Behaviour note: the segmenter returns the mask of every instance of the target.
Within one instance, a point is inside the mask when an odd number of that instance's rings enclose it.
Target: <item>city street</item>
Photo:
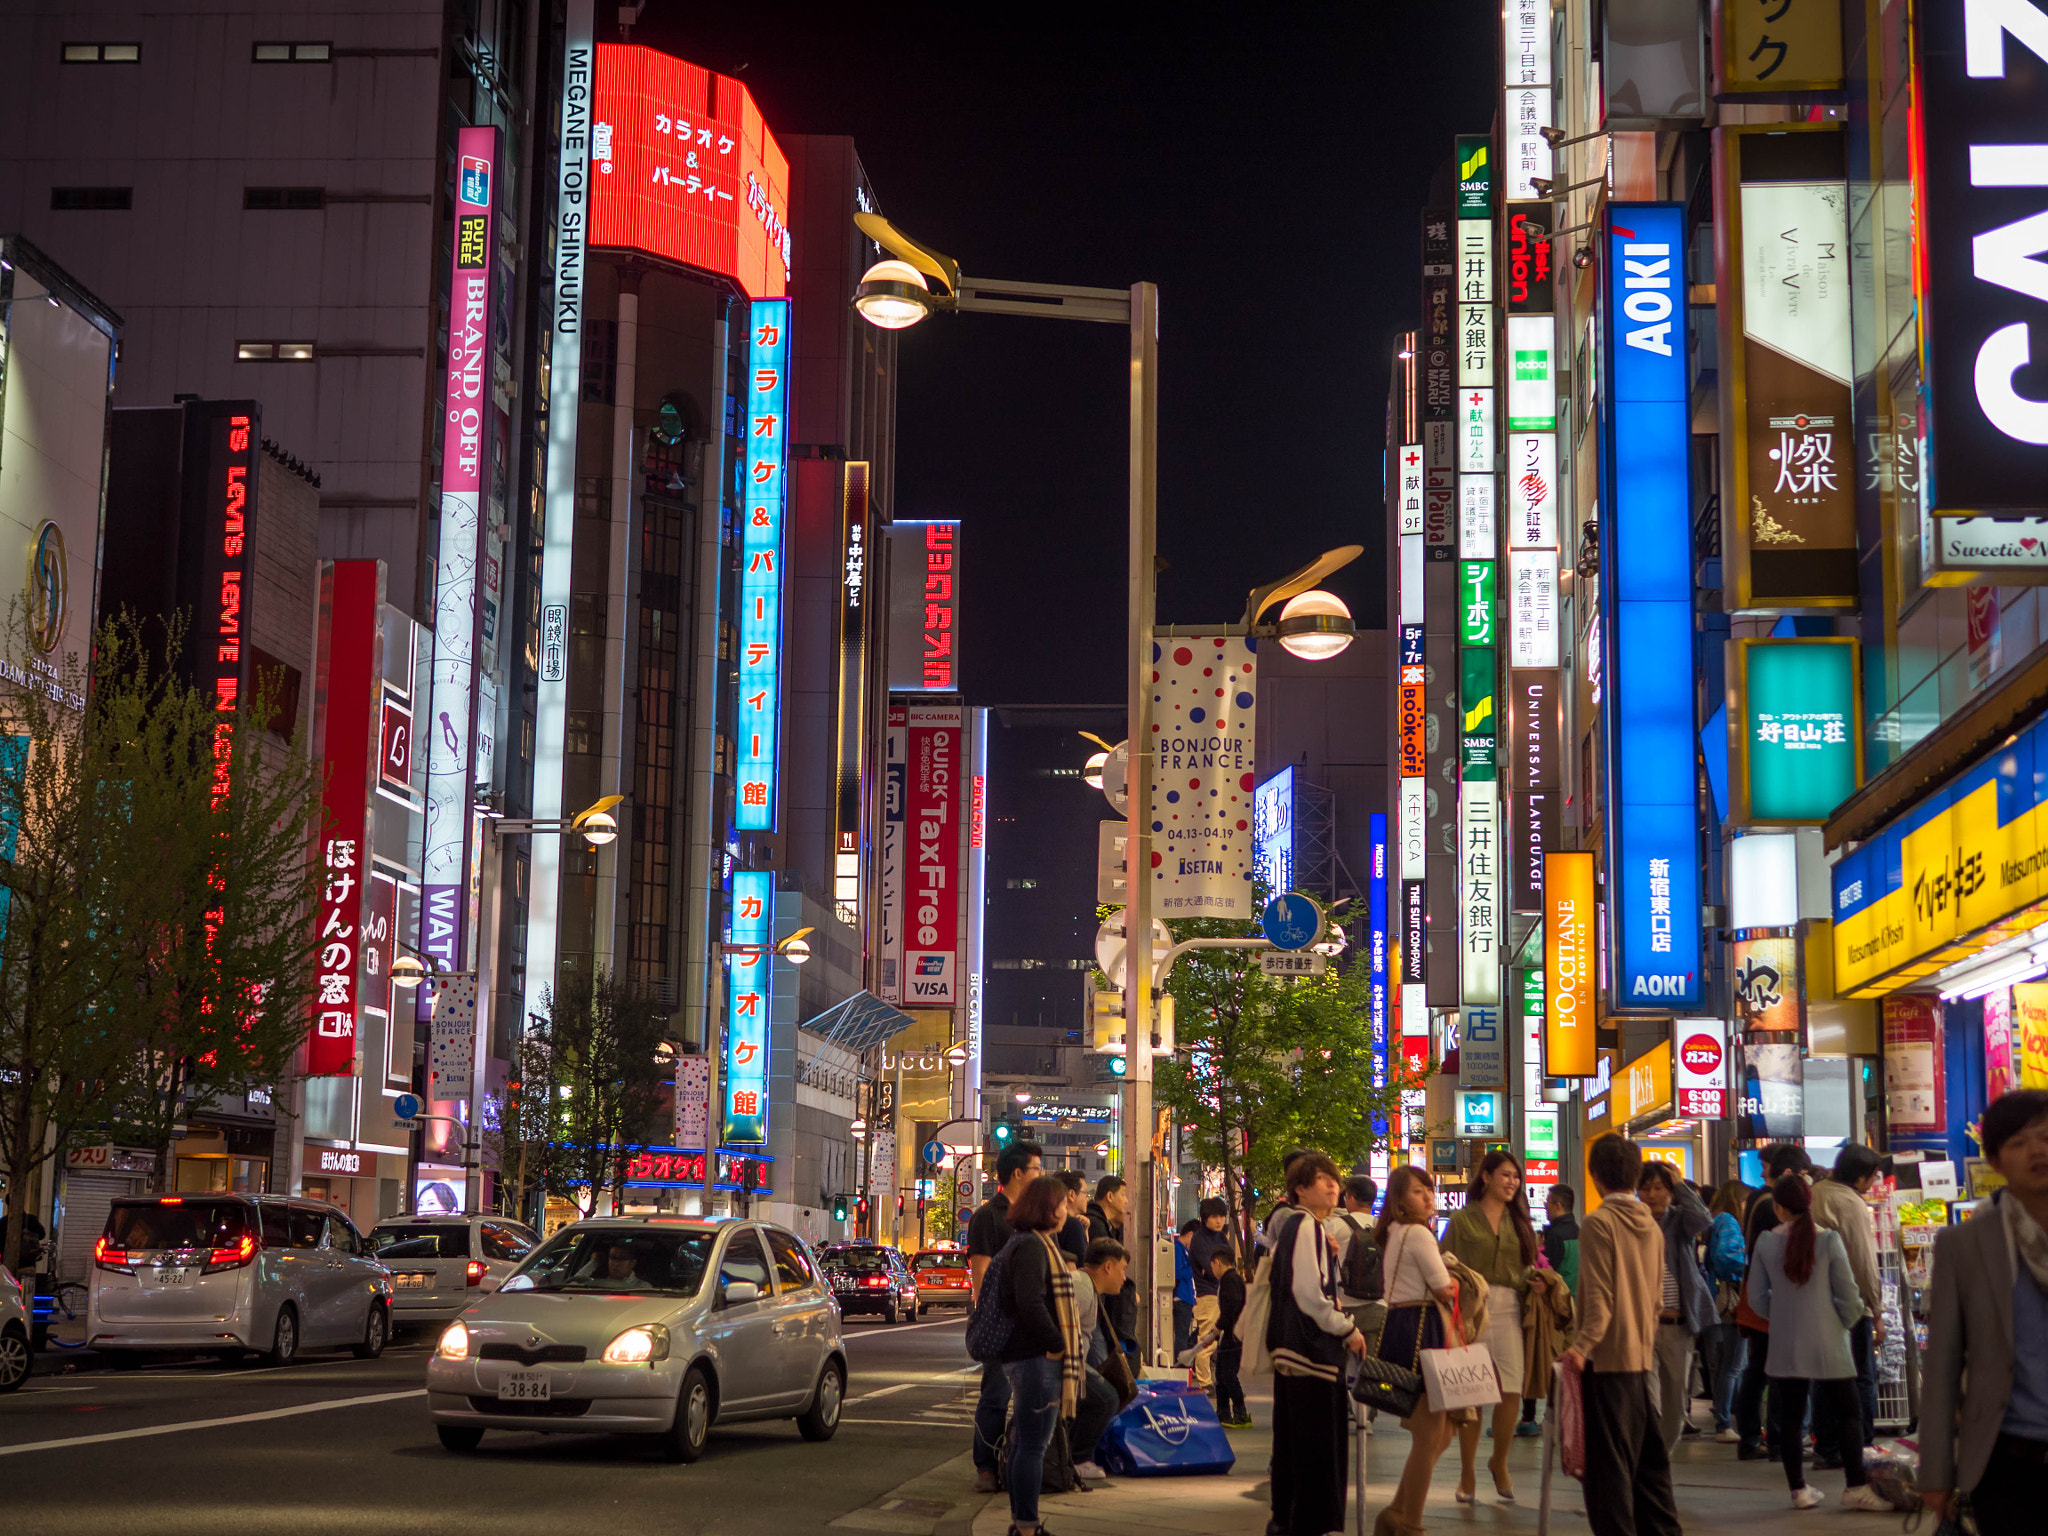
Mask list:
[[[160,1536],[231,1529],[321,1536],[330,1532],[444,1532],[559,1521],[576,1530],[611,1526],[750,1536],[825,1529],[851,1513],[854,1528],[928,1532],[949,1510],[919,1501],[890,1521],[859,1513],[888,1502],[897,1489],[968,1450],[970,1403],[962,1402],[962,1322],[949,1318],[890,1328],[862,1319],[844,1327],[852,1373],[842,1428],[827,1444],[806,1444],[789,1421],[716,1428],[701,1462],[679,1467],[631,1440],[581,1436],[489,1435],[474,1456],[452,1456],[437,1443],[420,1385],[432,1334],[406,1334],[377,1362],[319,1354],[286,1371],[198,1363],[38,1378],[0,1403],[0,1487],[12,1526],[47,1533],[95,1533],[144,1521]],[[971,1472],[946,1480],[963,1499]]]

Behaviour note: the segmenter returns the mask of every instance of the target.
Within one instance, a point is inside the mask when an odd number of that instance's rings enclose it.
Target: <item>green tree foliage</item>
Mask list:
[[[669,1033],[668,1010],[630,982],[609,971],[570,978],[544,996],[545,1016],[522,1037],[515,1083],[499,1108],[498,1154],[504,1175],[520,1189],[522,1200],[535,1191],[573,1202],[586,1215],[596,1214],[605,1195],[622,1184],[630,1146],[667,1142],[669,1129],[662,1117],[673,1072],[673,1060],[657,1056]]]
[[[1192,1134],[1194,1150],[1204,1165],[1221,1168],[1234,1228],[1247,1240],[1255,1209],[1278,1197],[1283,1155],[1297,1146],[1324,1151],[1344,1169],[1375,1147],[1374,1117],[1397,1122],[1403,1077],[1397,1072],[1380,1088],[1373,1084],[1369,970],[1363,958],[1342,957],[1320,978],[1287,979],[1262,975],[1255,950],[1195,950],[1180,957],[1165,986],[1175,1003],[1176,1054],[1155,1066],[1155,1096]],[[1172,924],[1174,939],[1247,937],[1250,923],[1192,919]]]
[[[312,856],[321,813],[319,772],[296,738],[287,743],[254,723],[272,718],[265,686],[232,715],[177,675],[178,627],[161,648],[145,643],[140,625],[125,617],[98,630],[91,679],[76,656],[30,671],[34,686],[10,691],[0,711],[0,1065],[0,1155],[18,1189],[64,1146],[113,1137],[159,1148],[159,1178],[174,1125],[185,1116],[285,1079],[310,1026],[319,867]],[[18,1253],[22,1200],[9,1199],[6,1252]],[[17,626],[16,651],[32,655]]]

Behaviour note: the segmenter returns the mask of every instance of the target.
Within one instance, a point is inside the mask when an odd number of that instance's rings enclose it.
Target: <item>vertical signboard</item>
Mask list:
[[[1911,151],[1917,235],[1915,282],[1931,453],[1926,469],[1930,504],[1937,512],[2037,513],[2048,509],[2048,390],[2039,382],[2048,347],[2041,306],[2048,292],[2040,257],[2047,172],[2039,145],[2048,140],[2048,18],[2032,0],[1950,0],[1912,7],[1912,84],[1917,97]]]
[[[253,677],[249,640],[254,578],[252,559],[261,432],[260,408],[255,400],[190,404],[184,415],[184,463],[189,466],[184,493],[188,520],[203,530],[203,537],[182,541],[178,590],[194,595],[194,641],[188,652],[192,686],[211,698],[216,718],[212,730],[212,799],[216,807],[230,793],[238,723]],[[37,564],[47,558],[51,541],[38,536],[30,551]]]
[[[1461,786],[1460,805],[1461,955],[1461,1002],[1466,1005],[1498,1005],[1500,997],[1501,865],[1497,785],[1489,780],[1468,780]]]
[[[906,797],[902,838],[907,879],[900,993],[905,1006],[949,1008],[959,1002],[959,887],[963,817],[968,809],[963,710],[957,706],[912,705],[906,709]]]
[[[951,693],[959,690],[957,669],[959,608],[957,591],[960,522],[956,520],[898,521],[890,528],[890,605],[889,686],[896,693]]]
[[[1546,1013],[1543,1046],[1543,1072],[1552,1077],[1592,1077],[1597,1070],[1595,991],[1597,983],[1596,958],[1594,857],[1591,853],[1565,852],[1546,854],[1544,876]]]
[[[788,428],[789,300],[758,300],[749,309],[748,368],[740,393],[745,448],[741,463],[743,485],[736,738],[737,758],[734,827],[744,831],[773,831],[777,824],[782,632],[783,558]]]
[[[1421,535],[1424,531],[1423,502],[1424,484],[1423,451],[1420,444],[1402,445],[1398,452],[1398,531],[1401,536]]]
[[[1675,1018],[1673,1026],[1674,1113],[1681,1118],[1715,1120],[1725,1117],[1727,1110],[1729,1040],[1727,1026],[1720,1018]]]
[[[886,1003],[900,1004],[908,849],[905,820],[908,797],[908,748],[907,709],[900,704],[888,707],[884,743],[883,810],[877,839],[879,902],[877,995]]]
[[[491,302],[498,135],[496,128],[459,129],[441,469],[440,530],[433,605],[434,627],[419,948],[449,971],[466,969],[469,873],[473,852],[472,786],[474,782],[479,630],[484,610],[478,580],[484,555],[483,504],[490,461],[492,315]]]
[[[1829,5],[1760,4],[1753,0],[1723,0],[1713,6],[1717,97],[1740,103],[1791,100],[1813,92],[1842,90],[1844,61],[1841,10]]]
[[[1255,793],[1253,825],[1257,877],[1271,895],[1293,890],[1294,866],[1293,817],[1294,803],[1294,766],[1290,764],[1257,786]],[[1104,823],[1105,827],[1122,827],[1123,823]]]
[[[1552,125],[1552,15],[1548,0],[1506,0],[1502,7],[1504,96],[1502,120],[1504,145],[1503,196],[1505,200],[1528,200],[1537,196],[1533,180],[1551,176],[1551,148],[1541,135],[1541,129]]]
[[[772,871],[736,871],[731,878],[731,906],[728,931],[726,1035],[721,1083],[723,1098],[720,1145],[762,1145],[768,1140],[768,1050],[772,1000],[775,876]]]
[[[1384,1089],[1389,1073],[1389,1000],[1390,996],[1389,955],[1389,859],[1387,817],[1382,813],[1372,813],[1369,818],[1368,952],[1370,969],[1370,1016],[1374,1087]],[[1385,1117],[1375,1117],[1376,1136],[1385,1137]]]
[[[594,61],[593,0],[566,0],[554,241],[554,287],[549,323],[548,419],[544,516],[536,533],[540,543],[541,658],[535,682],[532,814],[538,820],[558,820],[563,814],[563,767],[566,742],[568,618],[571,600],[576,471],[589,216],[589,155]],[[556,979],[562,838],[530,838],[524,1016],[544,1014],[543,998]]]
[[[1551,849],[1560,788],[1557,736],[1558,709],[1558,674],[1555,669],[1527,670],[1511,669],[1508,713],[1510,792],[1512,799],[1510,838],[1512,911],[1541,912],[1545,858]]]
[[[1419,623],[1401,625],[1397,714],[1399,776],[1402,780],[1419,779],[1425,774],[1426,721],[1425,716],[1426,674],[1423,626]]]
[[[1201,917],[1252,918],[1253,862],[1251,818],[1254,787],[1255,659],[1249,640],[1239,636],[1183,637],[1155,642],[1152,714],[1156,730],[1151,798],[1155,862],[1153,910],[1163,919]]]
[[[1860,644],[1853,638],[1827,637],[1733,639],[1729,644],[1729,726],[1733,741],[1729,821],[1736,825],[1820,824],[1861,786],[1863,762],[1860,698]]]
[[[467,1101],[475,1097],[479,982],[474,973],[436,977],[432,983],[428,1062],[430,1080],[429,1099],[439,1103]]]
[[[1509,664],[1511,668],[1556,668],[1559,663],[1559,639],[1556,552],[1546,550],[1519,550],[1509,553]]]
[[[1621,1010],[1695,1007],[1701,995],[1701,941],[1694,693],[1691,685],[1672,686],[1694,674],[1689,460],[1692,451],[1686,353],[1683,205],[1675,203],[1610,204],[1603,325],[1606,352],[1603,479],[1611,503],[1600,521],[1604,670],[1609,683],[1603,700],[1608,772],[1607,911],[1611,929],[1610,1006]]]
[[[1718,247],[1724,554],[1739,607],[1808,609],[1852,606],[1858,598],[1855,441],[1851,405],[1851,334],[1846,135],[1839,124],[1777,124],[1716,129],[1716,236]]]
[[[863,831],[861,766],[868,733],[868,556],[870,541],[870,465],[865,462],[848,462],[843,468],[840,531],[840,594],[835,815],[835,904],[858,915],[862,904],[860,857]]]
[[[323,826],[320,849],[323,883],[317,906],[314,1024],[307,1042],[307,1076],[354,1075],[357,1045],[367,896],[370,882],[369,807],[375,776],[372,760],[378,697],[378,611],[382,595],[378,561],[354,560],[329,563],[321,571],[321,644],[316,665],[314,752],[324,766]]]
[[[1421,416],[1425,422],[1448,422],[1452,415],[1455,385],[1454,334],[1455,321],[1453,217],[1447,209],[1426,210],[1422,220],[1423,327],[1417,338],[1422,363]]]

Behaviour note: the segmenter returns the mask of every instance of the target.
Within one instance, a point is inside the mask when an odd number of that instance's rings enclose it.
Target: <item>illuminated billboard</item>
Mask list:
[[[1607,908],[1613,935],[1611,1005],[1617,1009],[1694,1008],[1701,998],[1701,900],[1696,793],[1697,732],[1692,687],[1672,685],[1693,673],[1694,637],[1690,467],[1692,452],[1685,305],[1684,208],[1678,203],[1610,204],[1606,254],[1603,484],[1612,503],[1601,518],[1600,602],[1603,624],[1609,800]]]
[[[1294,767],[1290,764],[1259,784],[1254,791],[1254,858],[1257,875],[1269,895],[1292,891],[1294,863],[1293,820],[1294,798]]]
[[[728,938],[726,1032],[722,1085],[724,1105],[720,1139],[726,1145],[761,1145],[768,1140],[768,1035],[772,1006],[775,877],[772,871],[741,871],[732,875],[730,925]]]
[[[958,692],[959,620],[959,520],[897,521],[888,530],[890,550],[889,633],[889,687],[893,693]]]
[[[791,269],[787,160],[746,88],[733,80],[644,47],[601,44],[596,47],[595,88],[591,113],[589,245],[634,249],[731,278],[751,300],[786,297]]]
[[[743,467],[744,497],[739,600],[740,636],[737,740],[738,771],[734,823],[740,830],[763,831],[775,829],[778,803],[778,743],[782,640],[783,536],[788,427],[787,416],[790,305],[786,299],[754,303],[749,321],[749,359],[742,397],[747,448]]]

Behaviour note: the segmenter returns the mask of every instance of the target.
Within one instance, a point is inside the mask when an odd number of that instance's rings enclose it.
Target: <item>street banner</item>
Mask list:
[[[1154,912],[1165,920],[1192,917],[1247,919],[1255,915],[1253,902],[1254,850],[1252,818],[1255,777],[1253,756],[1256,698],[1253,651],[1244,636],[1170,637],[1156,642],[1152,705],[1154,765],[1152,785]]]
[[[468,1101],[474,1096],[478,983],[474,974],[438,978],[432,983],[433,1011],[429,1041],[430,1097],[436,1101]]]

